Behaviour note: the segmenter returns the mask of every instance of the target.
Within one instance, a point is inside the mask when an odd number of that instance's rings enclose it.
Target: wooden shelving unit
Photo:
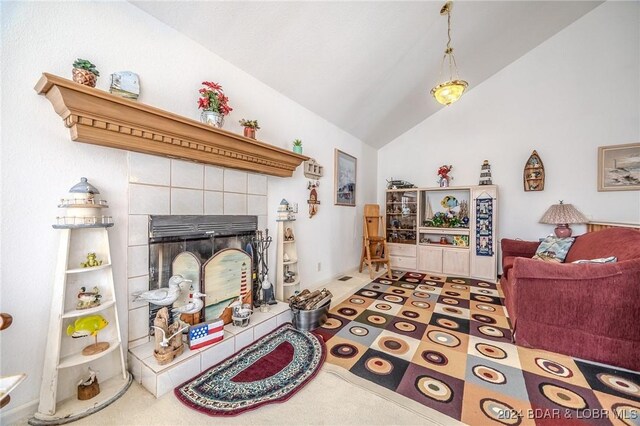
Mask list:
[[[283,177],[290,177],[299,165],[310,158],[236,133],[203,124],[197,121],[93,88],[44,72],[35,87],[37,93],[45,96],[52,104],[56,113],[62,118],[66,127],[70,129],[71,140],[75,141],[155,155],[239,169]]]

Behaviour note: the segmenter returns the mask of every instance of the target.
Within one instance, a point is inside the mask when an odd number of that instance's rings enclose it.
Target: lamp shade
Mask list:
[[[560,203],[551,205],[540,220],[540,223],[553,224],[580,224],[589,222],[589,220],[571,204],[564,204],[561,200]]]
[[[454,102],[458,100],[462,95],[468,85],[467,81],[459,80],[452,80],[438,85],[431,90],[431,93],[439,103],[445,105],[449,105]]]

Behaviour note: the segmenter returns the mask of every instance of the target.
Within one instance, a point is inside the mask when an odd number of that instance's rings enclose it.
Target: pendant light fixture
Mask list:
[[[449,105],[460,98],[469,84],[465,81],[459,79],[457,67],[451,44],[451,12],[453,5],[451,1],[447,1],[440,11],[440,15],[446,15],[448,24],[448,40],[445,52],[442,61],[440,73],[441,78],[446,60],[448,62],[449,74],[449,79],[431,89],[431,93],[438,102],[444,105]],[[456,78],[454,80],[454,69]]]

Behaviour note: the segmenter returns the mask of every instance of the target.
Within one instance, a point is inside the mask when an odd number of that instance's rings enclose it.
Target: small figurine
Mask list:
[[[81,287],[79,292],[77,296],[78,301],[77,304],[76,309],[86,309],[101,305],[100,304],[101,297],[99,288],[95,285],[91,292],[87,292],[85,287]]]
[[[479,180],[479,185],[492,185],[491,167],[490,166],[488,160],[484,160],[484,161],[481,167],[480,179]]]
[[[88,377],[80,379],[77,385],[77,396],[78,400],[87,400],[92,398],[100,393],[100,389],[95,371],[88,367]]]
[[[284,233],[284,240],[287,241],[294,241],[294,237],[293,230],[290,228],[286,228],[285,232]]]
[[[105,318],[100,315],[89,315],[89,316],[78,318],[73,325],[69,324],[66,331],[68,336],[74,338],[78,338],[90,336],[94,336],[95,340],[94,344],[87,346],[82,350],[82,354],[86,356],[93,355],[104,351],[109,348],[110,344],[107,342],[102,342],[98,343],[98,332],[106,327],[109,323]]]
[[[182,354],[184,350],[184,346],[182,340],[182,332],[187,326],[184,329],[179,322],[175,322],[169,326],[169,313],[167,307],[162,307],[157,313],[152,327],[157,330],[159,329],[162,332],[154,332],[155,341],[154,350],[154,355],[159,365],[164,365],[170,362],[176,357]]]
[[[87,254],[87,261],[85,262],[81,262],[81,267],[86,268],[92,267],[101,266],[103,262],[102,260],[98,260],[95,252],[91,252]]]
[[[180,285],[184,283],[191,283],[191,280],[185,278],[180,275],[174,275],[169,280],[169,287],[162,288],[140,292],[133,293],[134,298],[133,302],[142,300],[161,306],[168,306],[173,304],[179,296],[181,290]]]
[[[446,166],[448,165],[444,165],[439,168],[437,174],[438,172],[439,178],[437,182],[438,182],[440,187],[448,187],[450,181],[454,178],[449,176],[449,172],[450,173],[452,169],[452,165]]]
[[[174,308],[171,311],[177,314],[192,314],[200,312],[204,305],[204,301],[200,299],[207,295],[199,292],[193,292],[190,296],[188,303],[182,306]]]

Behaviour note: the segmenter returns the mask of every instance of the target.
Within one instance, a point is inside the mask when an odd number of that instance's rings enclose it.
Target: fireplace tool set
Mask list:
[[[258,229],[253,239],[253,245],[255,248],[255,257],[257,265],[256,271],[257,273],[257,279],[254,285],[254,307],[260,307],[262,311],[268,311],[268,305],[276,304],[273,284],[268,280],[268,249],[273,240],[268,233],[268,229],[265,229],[264,233]]]

